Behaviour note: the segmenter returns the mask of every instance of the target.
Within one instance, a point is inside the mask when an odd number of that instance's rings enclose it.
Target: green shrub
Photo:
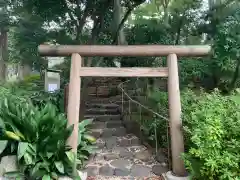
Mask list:
[[[93,119],[87,119],[85,120],[80,122],[78,126],[78,154],[77,152],[78,164],[81,169],[84,165],[84,161],[87,160],[90,155],[91,154],[95,152],[96,148],[95,144],[96,140],[95,138],[89,135],[90,134],[88,128],[89,125],[92,124]]]
[[[23,79],[23,82],[28,83],[37,82],[35,81],[40,81],[41,79],[40,75],[39,75],[35,74],[37,75],[32,75],[28,76]]]
[[[21,90],[25,92],[26,94],[30,94],[36,92],[37,92],[44,89],[44,80],[41,79],[39,75],[32,75],[30,76],[24,78],[26,79],[23,79],[23,80],[12,83],[12,87],[10,88],[14,89],[15,92],[19,92]]]
[[[41,84],[42,82],[39,75],[33,75],[28,77],[27,77],[22,81],[16,82],[6,83],[1,86],[0,87],[0,101],[6,97],[9,97],[17,99],[26,102],[31,103],[36,107],[40,109],[46,105],[48,103],[50,103],[54,105],[59,113],[64,113],[64,90],[62,89],[59,90],[54,92],[45,92],[43,88],[44,88]]]
[[[186,150],[183,156],[186,166],[192,176],[193,179],[225,180],[239,180],[240,176],[240,96],[239,92],[228,96],[224,96],[217,90],[211,93],[199,92],[194,92],[190,90],[185,90],[181,92],[182,113],[182,117],[184,129],[185,147]],[[160,118],[155,119],[153,118],[142,122],[143,128],[152,141],[157,141],[159,146],[165,146],[164,142],[167,131],[166,123]],[[163,116],[168,117],[168,102],[167,93],[156,90],[152,90],[148,92],[149,107]],[[155,128],[157,133],[154,133]]]
[[[29,97],[34,106],[35,106],[41,109],[42,108],[48,103],[50,103],[54,105],[57,109],[58,113],[64,113],[64,90],[62,89],[59,90],[54,92],[49,92],[41,91],[35,92],[29,95]]]
[[[27,98],[29,101],[29,97],[33,94],[42,90],[43,90],[44,86],[43,85],[43,81],[41,80],[39,75],[32,75],[21,81],[12,82],[8,82],[3,84],[0,84],[0,97],[3,96],[4,98],[5,94],[10,95],[21,98]]]
[[[67,120],[63,115],[58,113],[55,107],[51,104],[47,104],[40,110],[32,105],[27,103],[21,104],[16,101],[9,99],[4,99],[0,104],[0,119],[1,126],[0,147],[1,153],[6,152],[17,155],[20,168],[20,172],[24,173],[25,177],[28,179],[38,179],[42,177],[56,179],[60,175],[72,175],[72,168],[75,157],[71,150],[71,148],[66,145],[66,141],[71,134],[73,127],[67,127]],[[87,120],[79,123],[79,130],[80,138],[78,142],[80,153],[77,157],[81,158],[76,162],[83,164],[83,157],[88,156],[93,148],[92,144],[96,141],[91,136],[87,136],[87,131],[86,126],[92,122],[92,120]],[[80,151],[83,147],[82,144],[85,144],[84,150]]]
[[[187,167],[194,179],[206,179],[213,180],[217,179],[222,180],[238,180],[240,177],[240,105],[235,102],[232,98],[234,96],[223,96],[217,91],[210,94],[202,92],[197,95],[191,91],[186,91],[182,96],[182,108],[183,116],[182,116],[185,134],[186,153],[183,156]]]

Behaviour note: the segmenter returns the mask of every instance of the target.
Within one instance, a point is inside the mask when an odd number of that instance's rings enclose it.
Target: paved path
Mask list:
[[[89,179],[113,179],[111,180],[120,179],[145,179],[142,177],[149,177],[149,179],[160,179],[161,174],[168,171],[165,163],[160,163],[155,160],[155,155],[150,152],[145,146],[141,145],[140,141],[135,135],[127,133],[125,128],[123,125],[118,105],[110,104],[98,104],[94,103],[88,105],[87,113],[86,117],[94,117],[94,122],[91,127],[91,134],[97,138],[97,145],[98,149],[96,153],[90,157],[86,165],[85,169],[88,173]]]

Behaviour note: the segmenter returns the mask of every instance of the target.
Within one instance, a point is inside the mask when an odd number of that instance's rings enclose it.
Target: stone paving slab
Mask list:
[[[107,144],[103,144],[99,148],[96,154],[91,156],[86,165],[85,169],[89,175],[95,176],[93,175],[117,176],[125,176],[140,177],[145,176],[160,175],[163,173],[168,171],[167,164],[161,164],[156,161],[154,155],[149,152],[145,146],[139,144],[135,146],[121,146],[117,144],[117,137],[110,137],[109,139],[105,139]],[[98,139],[98,144],[99,142],[105,142],[102,139]],[[130,137],[132,136],[127,136]],[[123,137],[126,138],[128,137]]]
[[[120,114],[114,115],[109,115],[103,114],[105,115],[101,115],[93,114],[95,115],[91,114],[88,114],[83,117],[87,119],[88,118],[92,118],[96,121],[104,122],[109,121],[116,120],[120,120],[121,116]]]
[[[88,180],[165,180],[162,176],[158,176],[146,177],[116,177],[118,176],[113,177],[101,176],[97,176],[93,177],[91,176],[86,179]]]
[[[119,110],[117,109],[113,109],[99,108],[89,108],[91,109],[87,109],[86,112],[87,113],[94,115],[96,114],[97,115],[115,115],[119,114]]]
[[[107,104],[97,103],[90,103],[86,104],[86,107],[91,108],[104,108],[113,109],[117,109],[119,106],[117,104],[105,103]]]

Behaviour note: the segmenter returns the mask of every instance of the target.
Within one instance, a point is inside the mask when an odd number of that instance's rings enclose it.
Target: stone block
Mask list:
[[[87,171],[87,175],[90,176],[95,176],[99,174],[99,167],[97,166],[88,166],[85,170],[86,173]]]
[[[163,166],[159,164],[155,165],[152,167],[152,172],[156,175],[160,176],[162,174],[168,172],[168,168]]]
[[[14,171],[18,171],[17,162],[17,156],[13,155],[9,156],[6,156],[2,157],[1,162],[1,170],[2,168],[1,172],[2,171],[1,173],[9,172]],[[3,176],[3,174],[0,174],[0,176]]]
[[[169,180],[190,180],[190,177],[188,176],[184,177],[180,177],[176,176],[171,172],[173,171],[168,171],[165,175],[166,179]]]
[[[123,168],[129,168],[131,164],[129,160],[121,159],[117,159],[119,160],[115,160],[110,163],[113,167],[122,169]]]
[[[134,146],[141,144],[140,143],[140,142],[139,138],[135,137],[133,137],[130,141],[131,145]]]
[[[104,166],[103,166],[99,169],[99,173],[100,175],[109,176],[113,176],[114,174],[114,169],[110,166],[107,164]]]
[[[151,152],[150,154],[147,150],[143,150],[145,151],[142,151],[135,153],[135,158],[141,160],[145,162],[150,160],[152,155],[151,156]]]
[[[108,138],[106,138],[106,145],[107,149],[111,149],[116,146],[117,146],[117,137],[113,137],[115,136]]]
[[[120,156],[118,154],[114,153],[108,153],[110,154],[105,154],[104,157],[105,160],[107,161],[116,159]]]
[[[119,127],[118,129],[117,127],[114,133],[115,136],[122,136],[126,135],[126,129],[123,127]]]
[[[108,138],[114,136],[115,132],[115,129],[109,128],[107,128],[103,130],[102,135],[103,138]]]
[[[151,168],[148,167],[143,165],[133,165],[133,167],[131,169],[131,174],[129,175],[136,177],[145,177],[150,175],[151,173]]]
[[[121,151],[119,155],[122,159],[123,158],[130,159],[134,157],[133,153],[126,150],[125,151]]]
[[[117,176],[128,176],[130,174],[130,170],[126,168],[116,168],[114,171],[114,175]]]
[[[125,147],[130,145],[130,140],[128,139],[122,138],[124,139],[120,139],[118,142],[119,145]]]
[[[106,127],[109,128],[118,128],[122,126],[122,121],[118,120],[120,121],[112,121],[106,122]]]

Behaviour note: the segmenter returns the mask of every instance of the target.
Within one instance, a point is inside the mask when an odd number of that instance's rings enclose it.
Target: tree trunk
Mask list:
[[[124,30],[123,28],[119,29],[118,28],[121,23],[122,19],[122,8],[120,2],[120,0],[114,0],[114,15],[113,19],[114,31],[113,35],[114,34],[118,33],[117,42],[118,45],[122,45],[127,44],[126,41],[125,37]],[[114,59],[113,62],[115,61]],[[117,32],[118,31],[120,32]]]
[[[164,12],[164,23],[168,28],[169,24],[169,8],[170,0],[163,0],[162,3],[163,8]]]
[[[233,90],[235,87],[235,85],[239,77],[240,67],[240,59],[238,59],[234,74],[230,85],[230,90]]]
[[[183,25],[184,17],[185,19],[185,14],[183,14],[179,21],[177,29],[177,33],[175,41],[175,45],[178,45],[180,41],[181,34],[181,30]]]
[[[164,23],[167,27],[169,24],[169,18],[168,7],[164,7]]]
[[[215,0],[208,0],[208,2],[209,10],[210,10],[214,7],[215,3]]]
[[[114,29],[114,35],[118,30],[118,26],[120,25],[122,17],[122,8],[120,2],[120,0],[114,0],[114,18],[113,16],[114,23],[113,21]],[[125,35],[123,29],[124,28],[121,28],[118,33],[118,39],[117,44],[121,45],[126,43]]]
[[[32,71],[31,70],[31,66],[27,64],[21,65],[19,63],[18,68],[18,79],[21,80],[22,80],[26,77],[30,75]]]
[[[0,81],[3,81],[3,83],[6,79],[6,64],[8,57],[7,46],[8,48],[7,41],[7,31],[5,31],[1,30],[0,35]]]

